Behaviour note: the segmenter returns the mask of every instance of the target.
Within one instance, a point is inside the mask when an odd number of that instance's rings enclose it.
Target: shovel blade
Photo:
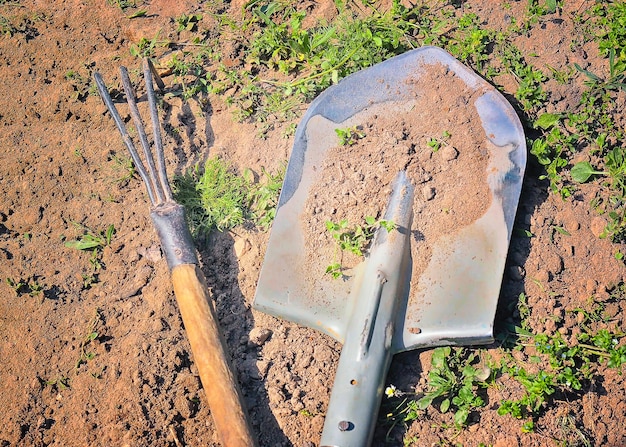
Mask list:
[[[475,105],[487,138],[492,142],[489,155],[488,182],[492,195],[491,204],[484,215],[455,234],[443,235],[432,248],[432,257],[424,273],[418,278],[406,278],[418,291],[410,301],[403,304],[397,314],[396,331],[390,350],[397,352],[426,346],[489,343],[492,339],[492,330],[502,276],[521,187],[526,160],[525,138],[518,118],[509,103],[490,85],[443,50],[432,46],[411,51],[349,76],[320,95],[311,105],[299,124],[265,258],[258,283],[254,304],[256,309],[321,331],[343,343],[354,306],[350,292],[353,287],[350,281],[336,280],[322,273],[314,283],[303,279],[300,273],[306,264],[305,235],[306,223],[305,204],[328,150],[338,144],[334,129],[341,128],[356,114],[374,105],[392,101],[400,106],[413,100],[416,91],[404,88],[409,79],[414,80],[426,66],[436,64],[442,64],[464,81],[469,89],[480,93]],[[391,88],[380,88],[381,80]]]

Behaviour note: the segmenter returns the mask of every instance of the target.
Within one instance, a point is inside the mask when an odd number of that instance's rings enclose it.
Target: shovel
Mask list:
[[[136,168],[145,184],[151,204],[150,216],[157,231],[171,274],[175,294],[192,352],[208,402],[218,435],[223,446],[232,447],[256,447],[256,442],[252,434],[241,392],[231,366],[224,339],[221,335],[214,305],[208,294],[204,276],[199,268],[194,245],[185,219],[184,208],[175,202],[168,182],[152,77],[155,71],[149,59],[144,59],[143,70],[153,129],[154,156],[137,106],[135,94],[125,67],[120,68],[123,85],[129,107],[144,154],[145,166],[134,145],[99,73],[95,73],[94,77],[100,94],[125,142]],[[163,82],[155,75],[159,87],[163,89]]]
[[[435,46],[410,51],[347,77],[321,94],[310,106],[298,127],[254,300],[255,309],[322,331],[343,344],[321,438],[321,446],[362,447],[371,444],[386,377],[393,354],[414,349],[448,345],[488,344],[493,342],[493,323],[526,161],[525,140],[521,124],[509,103],[490,85],[446,52]],[[330,147],[337,145],[333,130],[358,121],[358,114],[377,105],[392,104],[394,108],[408,110],[418,92],[408,87],[435,66],[442,66],[461,80],[477,99],[465,107],[475,107],[485,139],[489,142],[488,169],[474,174],[484,176],[492,199],[483,214],[453,233],[443,233],[433,244],[427,266],[418,277],[412,279],[412,224],[419,224],[420,214],[414,212],[414,180],[404,171],[397,173],[384,217],[395,224],[395,229],[378,228],[364,262],[355,269],[357,273],[342,282],[322,273],[313,285],[309,276],[301,275],[307,260],[318,255],[306,249],[305,234],[310,208],[305,206]],[[422,299],[408,299],[416,294]]]

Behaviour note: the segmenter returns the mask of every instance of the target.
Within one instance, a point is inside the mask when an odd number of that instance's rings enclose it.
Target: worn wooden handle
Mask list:
[[[219,329],[216,312],[208,294],[203,275],[195,264],[181,264],[173,268],[171,272],[174,290],[191,347],[194,362],[197,366],[216,428],[223,447],[255,447],[256,443],[252,435],[239,387],[232,371],[224,340]]]

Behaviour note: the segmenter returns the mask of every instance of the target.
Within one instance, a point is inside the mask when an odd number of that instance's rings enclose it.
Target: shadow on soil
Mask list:
[[[238,377],[250,417],[253,432],[257,436],[260,445],[292,447],[292,444],[282,431],[270,408],[269,396],[256,363],[260,347],[249,344],[249,332],[255,325],[253,315],[238,285],[238,276],[239,270],[234,249],[234,239],[227,233],[213,232],[201,246],[207,247],[200,252],[201,261],[210,291],[216,305],[220,326],[233,362],[235,371]]]

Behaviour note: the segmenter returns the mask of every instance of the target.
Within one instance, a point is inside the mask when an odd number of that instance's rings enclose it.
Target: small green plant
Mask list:
[[[327,229],[342,251],[348,251],[358,256],[363,256],[363,252],[371,240],[377,227],[382,227],[389,231],[395,230],[395,225],[391,222],[384,220],[377,221],[373,216],[367,216],[363,225],[357,225],[351,226],[345,218],[337,223],[330,221],[325,222]]]
[[[100,250],[109,245],[115,232],[115,228],[113,224],[108,226],[105,231],[100,232],[96,232],[80,224],[74,224],[84,231],[83,235],[77,240],[66,241],[64,245],[69,248],[80,250],[91,250],[93,249]]]
[[[337,262],[336,262],[327,266],[325,272],[326,274],[330,274],[333,279],[338,279],[342,277],[343,275],[343,267],[341,263]]]
[[[130,157],[123,156],[119,156],[114,153],[110,155],[110,160],[114,161],[114,169],[122,173],[115,179],[115,183],[120,184],[125,184],[129,181],[134,177],[136,173],[136,169],[134,163]]]
[[[243,223],[245,219],[246,199],[246,183],[244,179],[233,172],[228,164],[219,158],[213,158],[206,161],[203,169],[198,166],[181,176],[175,177],[174,182],[176,199],[185,206],[192,231],[196,236],[208,234],[211,229],[215,228],[221,231],[227,230]]]
[[[151,39],[143,37],[140,39],[138,43],[131,45],[129,51],[132,56],[140,58],[149,57],[154,57],[156,48],[169,46],[170,42],[169,41],[160,39],[159,32],[157,35]]]
[[[109,225],[104,231],[98,232],[92,230],[80,224],[74,224],[83,231],[82,236],[78,239],[64,242],[66,247],[84,251],[91,251],[91,255],[89,259],[89,263],[91,267],[88,273],[82,274],[83,282],[83,288],[87,289],[99,281],[98,272],[103,268],[103,264],[101,260],[102,250],[106,247],[110,245],[112,238],[115,233],[115,228],[113,224]]]
[[[447,144],[447,140],[451,137],[451,135],[448,131],[444,131],[441,138],[437,139],[438,138],[429,138],[427,142],[427,146],[431,148],[433,152],[437,152],[443,146],[441,145]]]
[[[385,220],[377,220],[371,216],[366,216],[364,224],[360,225],[350,225],[347,219],[343,219],[338,222],[328,221],[325,224],[327,230],[335,241],[341,252],[346,251],[352,253],[357,256],[363,256],[364,252],[371,241],[377,228],[382,227],[388,232],[395,230],[396,226],[393,222]],[[334,262],[326,268],[325,273],[330,275],[335,279],[342,278],[344,269],[341,262]]]
[[[202,19],[203,15],[199,13],[194,14],[183,14],[175,19],[177,27],[177,31],[180,32],[184,31],[188,31],[192,32],[196,30],[198,24]]]
[[[97,355],[89,349],[93,341],[97,340],[100,335],[97,330],[102,321],[102,314],[100,309],[95,309],[95,315],[89,323],[85,334],[82,338],[79,347],[79,355],[74,368],[77,373],[82,364],[83,365],[87,363]]]
[[[477,355],[464,348],[439,347],[434,350],[431,362],[431,369],[428,375],[428,390],[417,402],[417,408],[423,410],[437,402],[442,413],[454,410],[454,423],[458,428],[466,425],[471,411],[485,405],[485,400],[476,393],[481,388],[485,387],[485,382],[491,375],[491,371],[488,367],[482,368],[473,365]]]
[[[262,168],[262,176],[259,182],[255,182],[254,173],[248,169],[244,171],[244,178],[246,179],[248,190],[247,204],[249,212],[249,218],[252,220],[265,231],[270,227],[275,217],[278,201],[284,178],[286,166],[283,166],[277,173],[273,174]]]
[[[350,128],[340,128],[334,129],[339,139],[339,144],[342,146],[351,146],[357,143],[357,141],[365,137],[365,133],[357,126]]]
[[[70,386],[70,378],[65,376],[61,376],[54,379],[49,380],[45,381],[45,384],[53,387],[58,390],[56,391],[61,391],[69,388]]]
[[[44,292],[43,286],[38,281],[37,277],[34,276],[26,280],[22,279],[6,278],[6,284],[13,289],[17,296],[25,294],[29,295],[33,297],[40,295]]]
[[[107,3],[112,6],[115,6],[119,8],[124,11],[125,10],[129,8],[133,8],[137,6],[136,1],[134,0],[107,0]]]

